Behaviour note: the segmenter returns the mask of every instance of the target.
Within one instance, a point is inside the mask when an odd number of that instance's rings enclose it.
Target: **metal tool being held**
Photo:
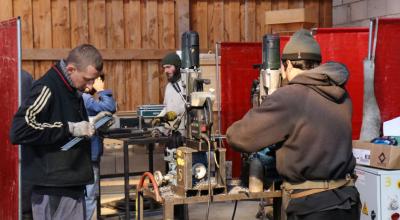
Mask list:
[[[75,137],[75,138],[68,142],[64,145],[61,148],[62,151],[67,151],[78,143],[85,138],[83,137]],[[112,120],[114,118],[111,116],[105,116],[95,123],[94,126],[96,130]]]

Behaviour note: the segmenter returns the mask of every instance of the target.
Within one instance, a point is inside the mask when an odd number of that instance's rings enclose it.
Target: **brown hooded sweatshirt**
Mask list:
[[[287,86],[280,88],[266,98],[260,106],[252,109],[240,120],[231,125],[227,131],[227,141],[233,149],[244,152],[256,152],[268,146],[281,142],[281,146],[276,152],[277,170],[286,181],[294,183],[310,180],[326,180],[343,179],[347,173],[353,173],[355,165],[355,159],[352,153],[351,121],[352,109],[352,104],[348,94],[343,87],[348,78],[348,72],[345,66],[331,62],[311,70],[306,71],[294,78]]]

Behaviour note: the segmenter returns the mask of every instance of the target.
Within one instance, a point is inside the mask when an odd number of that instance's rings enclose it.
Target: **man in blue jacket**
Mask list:
[[[116,103],[112,95],[112,90],[104,90],[104,74],[101,74],[95,81],[93,85],[93,89],[87,93],[83,93],[83,98],[87,113],[89,117],[95,116],[99,113],[105,111],[113,113],[116,111]],[[86,195],[85,199],[86,205],[86,215],[87,219],[92,219],[93,214],[96,206],[97,201],[96,199],[99,189],[99,179],[100,175],[99,168],[100,158],[103,153],[103,138],[97,135],[93,135],[91,139],[91,159],[93,167],[94,177],[94,183],[86,186]]]

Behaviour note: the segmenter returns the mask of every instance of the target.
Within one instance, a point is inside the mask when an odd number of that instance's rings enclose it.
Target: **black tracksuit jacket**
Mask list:
[[[49,69],[47,73],[33,84],[29,97],[20,107],[14,117],[10,134],[11,140],[14,144],[22,144],[22,174],[26,181],[34,185],[34,191],[43,194],[49,194],[74,197],[83,195],[84,186],[93,182],[93,174],[90,157],[90,140],[83,140],[75,146],[67,151],[61,151],[60,148],[66,143],[73,138],[69,132],[68,126],[68,122],[76,122],[88,120],[82,97],[77,90],[69,85],[58,64]]]

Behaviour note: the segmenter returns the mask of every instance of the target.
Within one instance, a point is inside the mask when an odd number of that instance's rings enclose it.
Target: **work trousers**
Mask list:
[[[344,220],[359,220],[360,218],[360,208],[359,204],[358,204],[351,206],[351,209],[334,209],[323,211],[316,212],[305,215],[289,215],[287,216],[287,220],[339,220],[337,219]]]
[[[34,192],[33,191],[31,200],[32,202],[32,212],[34,220],[85,220],[85,204],[84,197],[77,199],[61,196],[45,195],[41,195]]]
[[[99,179],[100,175],[99,171],[99,167],[98,163],[92,163],[93,167],[94,177],[94,183],[89,185],[86,185],[86,195],[85,199],[86,207],[86,216],[88,220],[92,219],[92,217],[96,208],[100,208],[101,207],[97,207],[97,200],[99,193]]]

